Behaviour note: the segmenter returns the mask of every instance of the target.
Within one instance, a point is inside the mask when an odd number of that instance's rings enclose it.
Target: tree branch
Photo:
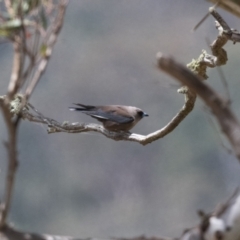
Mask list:
[[[185,103],[183,107],[176,115],[166,126],[161,129],[147,135],[146,136],[132,133],[132,134],[124,132],[111,132],[107,130],[102,126],[98,124],[94,124],[90,123],[91,124],[79,123],[67,123],[69,122],[60,123],[53,119],[46,117],[42,114],[34,107],[30,103],[29,102],[25,108],[23,108],[20,114],[22,118],[34,122],[45,124],[48,126],[48,133],[55,133],[59,132],[76,133],[87,132],[92,131],[100,133],[107,137],[117,141],[121,140],[137,142],[143,145],[146,145],[163,137],[172,132],[187,115],[193,109],[196,97],[196,95],[189,91],[185,94]],[[11,110],[14,112],[18,112],[18,104],[15,109]],[[17,100],[19,102],[19,95]],[[33,110],[33,113],[29,110]]]
[[[4,119],[7,127],[8,135],[8,142],[4,143],[7,149],[8,157],[8,165],[6,181],[5,183],[4,200],[3,204],[4,204],[1,208],[0,229],[6,224],[6,220],[8,213],[10,209],[11,199],[13,191],[14,182],[15,174],[17,167],[18,163],[17,158],[17,139],[16,139],[18,120],[19,119],[17,116],[16,121],[12,121],[12,115],[9,110],[8,104],[5,104],[5,102],[1,102],[0,104],[3,114]]]
[[[159,53],[158,56],[158,64],[159,68],[167,73],[184,85],[188,86],[188,87],[204,100],[205,104],[211,109],[217,120],[223,132],[226,136],[230,142],[237,158],[240,160],[240,126],[238,121],[235,115],[231,110],[227,103],[213,90],[208,86],[202,82],[199,78],[185,67],[173,59],[174,58],[164,56]]]
[[[42,75],[45,71],[48,64],[50,58],[52,54],[53,48],[57,40],[58,35],[63,25],[63,22],[66,9],[68,2],[68,0],[61,0],[61,2],[58,7],[58,11],[57,15],[53,24],[53,28],[48,40],[46,43],[45,47],[45,51],[40,62],[34,75],[28,87],[27,88],[25,93],[26,99],[29,99],[32,93],[40,79]]]

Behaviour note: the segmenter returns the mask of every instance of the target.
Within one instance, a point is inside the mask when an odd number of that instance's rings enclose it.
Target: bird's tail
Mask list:
[[[69,107],[69,110],[72,111],[81,111],[86,110],[82,108],[70,107]]]
[[[95,109],[95,106],[86,105],[78,103],[74,103],[73,104],[81,107],[69,107],[69,110],[72,111],[87,111]]]

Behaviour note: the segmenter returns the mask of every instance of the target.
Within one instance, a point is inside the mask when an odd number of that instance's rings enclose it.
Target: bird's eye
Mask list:
[[[142,111],[138,111],[138,115],[141,117],[145,116],[144,115],[144,112]]]

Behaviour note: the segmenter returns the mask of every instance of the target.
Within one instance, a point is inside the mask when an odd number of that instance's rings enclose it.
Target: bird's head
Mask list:
[[[142,109],[138,109],[136,110],[137,112],[137,117],[140,118],[140,119],[144,117],[148,117],[149,115],[141,110]]]

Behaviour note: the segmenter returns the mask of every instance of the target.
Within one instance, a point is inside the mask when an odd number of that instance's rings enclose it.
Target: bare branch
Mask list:
[[[236,117],[226,102],[213,90],[208,86],[202,82],[199,78],[185,67],[173,59],[174,58],[164,56],[158,53],[158,64],[159,68],[175,78],[184,85],[188,86],[191,90],[195,92],[203,99],[206,104],[210,108],[217,119],[220,126],[222,130],[230,142],[237,158],[240,160],[240,126],[238,121]]]
[[[196,95],[190,91],[187,91],[185,95],[185,103],[183,107],[176,115],[166,126],[161,129],[147,135],[146,136],[132,133],[132,134],[124,132],[111,132],[107,130],[102,126],[98,124],[72,123],[67,122],[61,123],[53,119],[46,117],[38,111],[32,105],[28,103],[27,106],[23,108],[20,114],[21,117],[30,121],[45,124],[48,126],[48,133],[64,132],[71,133],[76,133],[87,132],[92,131],[101,133],[107,137],[117,141],[122,140],[129,141],[138,142],[143,145],[146,145],[161,138],[162,138],[174,130],[179,124],[191,111],[193,109],[196,98]],[[18,112],[19,110],[17,108],[14,111]],[[30,111],[31,108],[35,114]]]
[[[53,46],[55,45],[58,35],[63,25],[63,23],[65,12],[68,2],[67,0],[62,0],[58,8],[58,13],[55,20],[53,24],[53,28],[48,40],[46,44],[46,49],[43,57],[39,64],[37,69],[29,85],[26,90],[25,95],[27,99],[30,97],[37,84],[38,83],[40,78],[45,71],[49,61],[49,59],[51,55],[53,50]]]

